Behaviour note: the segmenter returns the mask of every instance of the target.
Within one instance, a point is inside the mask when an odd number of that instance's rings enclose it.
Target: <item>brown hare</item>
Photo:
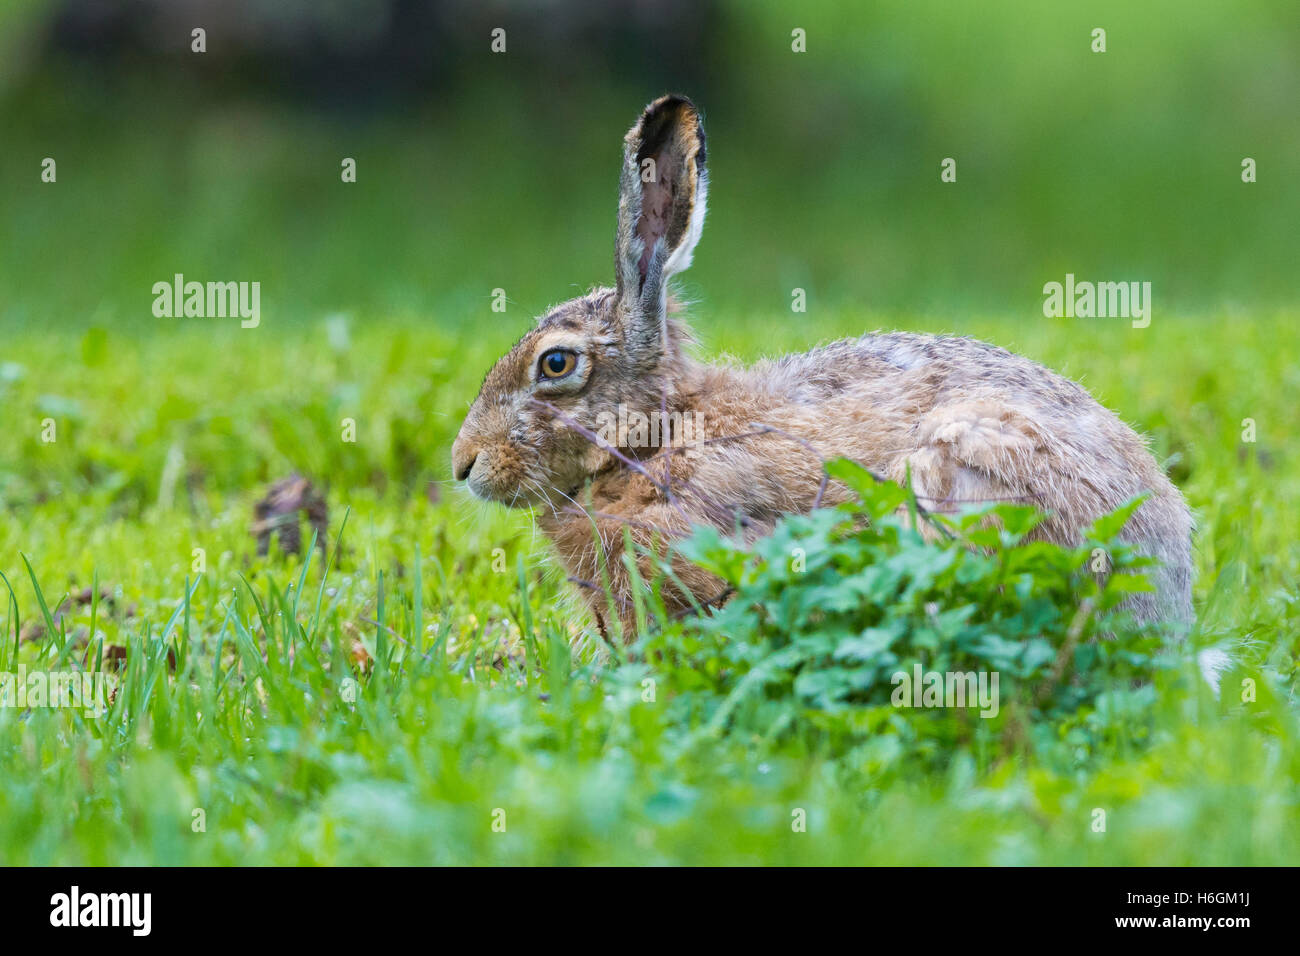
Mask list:
[[[490,369],[452,448],[453,473],[479,498],[535,510],[570,578],[579,583],[603,631],[608,580],[626,636],[633,632],[632,578],[622,562],[625,529],[643,552],[657,549],[701,522],[754,537],[769,531],[781,515],[843,500],[848,490],[833,484],[823,489],[822,460],[844,455],[888,479],[910,479],[921,504],[934,512],[955,510],[965,502],[1011,498],[1031,501],[1050,514],[1036,533],[1069,544],[1089,522],[1143,491],[1149,494],[1124,531],[1128,539],[1159,560],[1155,591],[1131,599],[1140,619],[1183,625],[1191,621],[1191,517],[1187,506],[1137,434],[1078,385],[1021,356],[968,338],[896,333],[867,335],[743,368],[698,362],[688,352],[692,339],[667,292],[668,279],[688,266],[702,230],[707,186],[705,138],[698,109],[686,98],[666,95],[650,104],[625,138],[616,245],[616,288],[602,288],[553,309]],[[682,560],[673,571],[701,604],[719,596],[718,580]],[[666,586],[670,611],[690,608],[687,595]],[[638,567],[648,579],[651,559],[643,553]]]

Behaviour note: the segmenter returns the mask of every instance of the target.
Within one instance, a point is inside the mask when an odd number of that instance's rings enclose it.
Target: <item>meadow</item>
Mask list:
[[[619,661],[605,650],[525,515],[474,501],[448,480],[447,450],[481,372],[514,333],[460,334],[445,323],[352,324],[338,317],[292,330],[216,328],[195,319],[127,345],[112,329],[9,334],[1,373],[9,438],[0,461],[7,511],[0,542],[9,587],[0,670],[93,668],[106,647],[126,647],[122,688],[106,717],[62,708],[0,709],[0,857],[7,863],[219,863],[718,862],[1272,864],[1294,861],[1298,842],[1295,682],[1298,625],[1294,447],[1280,431],[1297,371],[1269,342],[1283,315],[1255,322],[1224,317],[1170,318],[1160,337],[1129,329],[1122,363],[1077,351],[1046,320],[1034,330],[994,318],[964,323],[960,330],[1005,343],[1078,377],[1148,432],[1197,512],[1199,630],[1193,643],[1228,647],[1240,660],[1219,703],[1186,674],[1165,676],[1150,739],[1066,764],[1027,750],[981,766],[958,753],[942,775],[903,768],[857,769],[852,790],[843,786],[843,752],[802,735],[724,735],[665,716],[682,674],[661,674],[655,704],[642,699],[652,659]],[[269,483],[296,470],[316,480],[329,501],[328,556],[257,555],[252,508]],[[744,317],[700,317],[706,347],[758,353]],[[905,318],[840,312],[818,327],[836,332],[920,325]],[[808,344],[799,331],[772,321],[761,326],[765,351]],[[1178,377],[1159,374],[1169,355],[1202,357]],[[1240,703],[1242,677],[1257,682],[1256,701]],[[1242,443],[1242,418],[1258,422],[1257,442]],[[807,833],[791,831],[794,809],[807,811]],[[41,421],[58,421],[57,440],[42,442]],[[1107,810],[1107,832],[1092,832],[1092,812]],[[356,442],[342,440],[342,419],[356,419]]]

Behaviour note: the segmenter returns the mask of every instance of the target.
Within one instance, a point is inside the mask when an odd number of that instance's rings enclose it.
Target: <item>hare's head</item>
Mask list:
[[[688,99],[666,95],[650,104],[625,138],[616,239],[616,289],[600,289],[553,309],[490,369],[452,448],[453,473],[479,497],[512,505],[558,504],[612,460],[595,437],[620,445],[609,423],[627,420],[629,412],[647,413],[675,395],[687,332],[670,314],[667,279],[688,266],[702,229],[707,185],[704,134],[698,111]]]

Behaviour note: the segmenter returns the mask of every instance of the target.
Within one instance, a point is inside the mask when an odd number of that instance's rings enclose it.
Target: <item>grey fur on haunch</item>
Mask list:
[[[666,543],[702,522],[752,538],[770,531],[781,515],[843,500],[849,491],[833,483],[822,491],[822,460],[848,456],[891,481],[911,480],[921,503],[931,511],[953,510],[970,501],[1031,500],[1049,514],[1035,533],[1045,539],[1074,544],[1085,526],[1141,492],[1149,495],[1123,531],[1126,538],[1160,561],[1154,593],[1134,595],[1131,606],[1141,619],[1185,628],[1192,620],[1191,514],[1138,435],[1077,384],[1020,355],[968,338],[898,333],[872,334],[745,367],[693,359],[690,333],[668,294],[667,279],[688,265],[703,227],[707,186],[703,125],[691,101],[672,95],[649,104],[624,141],[615,255],[617,284],[555,307],[491,368],[452,448],[453,471],[480,498],[537,509],[538,521],[603,627],[606,598],[600,576],[607,573],[625,634],[632,634],[632,578],[621,561],[626,531],[643,550],[663,555]],[[672,585],[662,592],[672,611],[717,598],[721,582],[689,563],[674,561],[674,572],[689,596]],[[623,423],[644,418],[663,424],[647,433]],[[642,555],[640,573],[652,576],[651,559]]]

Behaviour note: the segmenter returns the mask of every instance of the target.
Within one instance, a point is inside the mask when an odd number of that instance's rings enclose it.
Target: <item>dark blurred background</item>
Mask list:
[[[685,291],[715,307],[787,314],[796,285],[816,304],[924,314],[954,310],[1041,315],[1042,283],[1064,278],[1152,281],[1161,307],[1204,311],[1294,305],[1300,209],[1300,5],[1291,0],[1061,4],[917,2],[776,4],[762,0],[616,0],[604,3],[444,0],[5,0],[0,9],[0,323],[152,323],[150,286],[178,271],[196,278],[261,280],[263,320],[291,323],[342,310],[364,319],[431,316],[451,324],[482,313],[494,287],[528,312],[610,279],[620,137],[644,102],[667,89],[691,94],[705,110],[713,179],[710,219]],[[57,159],[57,185],[39,181],[43,157]],[[939,183],[943,158],[957,159],[957,183]],[[340,182],[342,158],[357,159],[357,183]],[[1258,183],[1241,182],[1243,157],[1258,161]],[[1107,29],[1107,53],[1091,52],[1093,28]],[[206,29],[206,53],[190,52],[193,28]],[[807,53],[791,52],[793,29],[806,30]],[[506,30],[506,53],[491,52],[493,29]]]

